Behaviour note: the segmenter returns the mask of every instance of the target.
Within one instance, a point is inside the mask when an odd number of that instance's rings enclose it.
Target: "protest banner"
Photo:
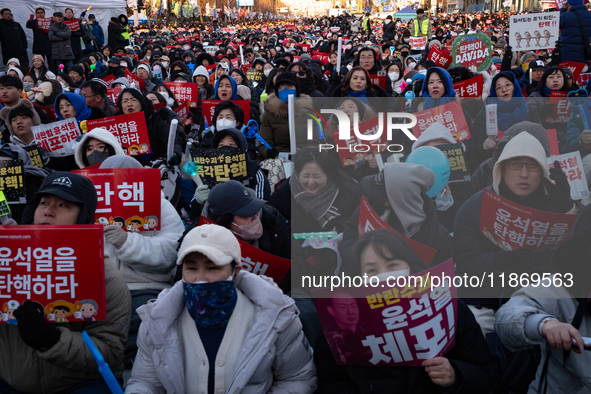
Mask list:
[[[28,300],[39,303],[44,311],[45,321],[58,323],[96,321],[106,319],[105,278],[104,274],[103,231],[102,226],[92,225],[20,225],[18,226],[0,226],[0,302],[2,302],[2,313],[0,321],[5,324],[15,325],[17,322],[13,314],[14,310]]]
[[[462,109],[461,103],[458,101],[454,101],[447,104],[434,107],[428,110],[421,111],[414,114],[417,119],[417,125],[413,129],[413,134],[418,138],[433,123],[438,122],[446,126],[457,142],[472,138]]]
[[[586,87],[589,82],[591,79],[591,73],[581,73],[577,79],[576,80],[577,85],[580,87]]]
[[[340,288],[334,292],[329,289],[312,289],[311,291],[323,331],[336,363],[340,365],[397,366],[415,366],[420,367],[425,360],[445,355],[454,346],[458,311],[456,288],[448,282],[432,287],[432,278],[446,276],[454,277],[454,265],[451,259],[428,270],[412,275],[413,278],[403,277],[389,283],[373,280],[380,286],[380,290],[370,286]],[[345,309],[346,320],[340,317]],[[348,324],[345,328],[343,320]]]
[[[252,83],[256,82],[258,84],[257,85],[261,83],[263,79],[264,75],[262,71],[257,70],[253,68],[250,68],[246,73],[247,79]]]
[[[238,68],[239,66],[239,59],[237,58],[235,58],[230,60],[232,65],[232,68]]]
[[[373,209],[365,197],[363,195],[360,205],[358,221],[358,235],[360,236],[370,231],[380,228],[385,228],[394,231],[403,237],[408,242],[411,247],[429,266],[437,252],[437,250],[428,246],[413,240],[405,236],[394,229],[381,219]]]
[[[37,145],[48,153],[49,157],[60,157],[74,154],[76,149],[77,144],[75,140],[81,134],[79,128],[77,120],[74,118],[64,120],[47,124],[43,124],[31,127]]]
[[[108,75],[102,78],[101,79],[106,83],[107,87],[110,87],[111,85],[117,78],[115,78],[115,76],[111,74]]]
[[[427,58],[427,59],[432,60],[435,64],[437,66],[443,68],[447,68],[452,62],[452,57],[444,53],[440,50],[434,46],[433,46],[429,52]]]
[[[385,90],[386,88],[386,84],[387,80],[386,79],[386,75],[385,71],[378,71],[378,73],[376,74],[370,74],[370,78],[373,84],[376,85]]]
[[[79,19],[65,20],[64,18],[64,23],[69,27],[71,31],[76,31],[80,30],[80,24]]]
[[[329,61],[330,54],[322,52],[316,51],[312,51],[312,58],[316,57],[319,61],[320,60],[323,65],[327,65]]]
[[[428,38],[426,36],[422,37],[410,37],[409,44],[412,50],[422,50],[426,46],[428,42]]]
[[[546,12],[544,13],[512,15],[510,17],[510,23],[509,45],[516,51],[545,49],[554,47],[554,43],[559,37],[559,26],[560,12]]]
[[[457,96],[464,98],[478,98],[482,96],[483,90],[483,84],[484,82],[483,75],[479,74],[472,78],[462,81],[453,83],[453,87],[455,92]]]
[[[334,26],[330,28],[332,33],[337,32],[341,31],[340,30],[340,27],[336,26],[335,28]]]
[[[54,107],[49,107],[41,106],[36,104],[32,104],[35,105],[33,106],[43,111],[48,117],[50,121],[50,122],[54,122],[58,120]]]
[[[29,155],[31,159],[32,163],[32,165],[39,168],[43,168],[44,167],[43,160],[41,153],[38,146],[34,145],[24,147],[23,148]]]
[[[261,29],[262,32],[265,33],[268,31],[268,26],[262,26]]]
[[[501,197],[484,188],[483,192],[480,225],[482,233],[501,249],[507,251],[522,249],[538,250],[553,249],[561,245],[574,225],[578,215],[572,215],[542,211],[522,206]]]
[[[579,151],[577,151],[555,156],[547,157],[548,164],[550,168],[554,168],[554,161],[559,161],[561,168],[567,177],[570,187],[571,198],[574,200],[580,200],[589,197],[589,188],[582,164],[581,156]]]
[[[183,103],[173,110],[173,111],[179,118],[183,123],[183,127],[193,123],[192,119],[189,115],[190,111],[189,112],[189,107],[187,103]]]
[[[37,18],[37,29],[42,30],[43,30],[43,32],[47,34],[48,32],[49,27],[53,21],[54,20],[50,17],[48,18]]]
[[[197,83],[183,82],[165,82],[165,86],[167,86],[173,93],[175,97],[178,102],[186,103],[192,108],[197,108],[199,96],[199,87]]]
[[[26,189],[24,181],[24,171],[23,160],[0,160],[0,191],[3,192],[8,204],[26,204],[27,200],[26,195]]]
[[[541,114],[540,116],[543,123],[547,123],[554,124],[554,123],[567,124],[569,120],[572,113],[570,106],[570,102],[566,96],[567,92],[563,92],[553,91],[549,99],[545,99],[547,104],[552,106],[551,110],[539,111]]]
[[[488,35],[479,32],[479,33],[457,36],[452,43],[452,50],[451,55],[453,60],[452,65],[453,66],[461,65],[469,68],[471,66],[476,66],[477,71],[487,71],[492,63],[492,55],[490,50],[491,46],[491,41]]]
[[[202,109],[203,115],[207,121],[208,125],[215,125],[215,122],[213,122],[213,117],[215,110],[215,106],[222,102],[222,100],[202,100]],[[244,125],[250,120],[250,100],[233,100],[232,102],[242,108],[244,115]]]
[[[553,156],[559,155],[559,148],[558,144],[557,137],[556,129],[546,129],[547,134],[549,139],[550,149],[550,155]]]
[[[222,150],[214,149],[204,149],[198,148],[191,151],[192,158],[197,166],[197,172],[203,182],[211,189],[218,183],[230,180],[235,180],[242,182],[244,178],[248,176],[247,170],[246,153],[246,149],[232,148],[226,148]]]
[[[308,53],[310,51],[311,45],[309,44],[301,44],[302,49],[303,53]]]
[[[95,128],[103,128],[112,133],[117,139],[128,156],[134,156],[140,154],[152,153],[150,146],[146,123],[143,112],[124,114],[100,119],[86,121],[87,130],[90,131]]]
[[[331,132],[337,145],[337,150],[340,160],[342,166],[345,167],[368,161],[370,157],[383,152],[386,145],[378,146],[380,144],[387,144],[387,133],[381,133],[378,139],[370,141],[361,141],[354,132],[351,132],[351,137],[347,140],[339,139],[339,130],[335,130]],[[379,126],[379,117],[375,116],[368,120],[360,123],[358,127],[359,132],[364,135],[373,135],[377,133]],[[364,147],[355,148],[356,145],[370,145],[373,149],[366,152]],[[385,115],[382,113],[383,123],[385,125]],[[355,152],[357,148],[361,152]]]
[[[113,103],[117,104],[119,95],[122,91],[122,89],[120,88],[115,88],[113,89],[108,89],[107,92],[107,97],[113,101]]]
[[[244,270],[256,275],[264,275],[273,279],[276,284],[280,284],[291,266],[291,260],[286,259],[270,254],[238,238],[237,239],[240,245],[241,253],[241,265]],[[215,224],[214,222],[200,215],[199,226],[205,224]]]
[[[236,30],[236,28],[234,27],[225,27],[220,29],[221,33],[225,34],[226,33],[231,34],[235,34]]]
[[[586,64],[572,61],[565,61],[567,62],[563,62],[559,63],[558,67],[562,68],[566,68],[570,70],[573,74],[573,78],[575,81],[578,80],[579,76],[580,76],[583,69],[585,68]],[[581,86],[584,87],[585,85]]]
[[[127,168],[107,169],[91,169],[86,168],[72,171],[89,178],[96,188],[98,204],[95,213],[95,223],[103,225],[119,224],[123,229],[131,232],[150,231],[160,230],[161,208],[161,174],[159,169],[131,169]]]
[[[437,145],[436,148],[440,149],[445,154],[449,161],[450,165],[450,177],[448,183],[461,182],[466,182],[471,180],[470,173],[466,162],[462,143],[458,143],[452,144]]]
[[[125,78],[128,80],[130,87],[145,91],[145,84],[144,80],[132,73],[126,68],[125,69]]]

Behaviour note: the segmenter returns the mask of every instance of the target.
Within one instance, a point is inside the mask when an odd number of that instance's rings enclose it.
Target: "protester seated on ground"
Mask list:
[[[0,77],[0,99],[4,108],[10,108],[20,104],[25,99],[21,98],[21,93],[23,89],[23,84],[21,80],[11,76],[5,75]],[[39,107],[34,107],[35,112],[39,115],[40,120],[42,124],[50,123],[48,116]],[[9,136],[3,134],[3,141]],[[5,120],[7,118],[1,118]]]
[[[495,387],[496,361],[491,354],[473,314],[462,300],[458,299],[458,312],[454,345],[444,356],[432,358],[423,361],[422,366],[413,367],[338,365],[329,346],[326,336],[321,334],[314,348],[315,363],[318,371],[318,388],[319,392],[344,393],[391,393],[395,386],[395,392],[438,393],[446,392],[461,393],[490,392]],[[357,263],[346,274],[376,276],[383,280],[387,277],[406,276],[424,271],[429,267],[400,235],[388,229],[378,229],[361,236],[355,245],[353,260]],[[355,326],[356,330],[340,327],[345,343],[353,348],[356,342],[360,345],[364,337],[362,324]]]
[[[107,117],[114,116],[116,112],[115,104],[107,97],[107,88],[105,83],[95,79],[84,83],[81,87],[81,94],[86,100],[87,107],[97,107],[103,110],[103,111]]]
[[[352,97],[357,98],[369,105],[368,97],[388,97],[388,93],[378,86],[373,84],[369,74],[366,70],[359,66],[358,66],[351,69],[347,74],[343,83],[334,90],[332,96],[335,97]]]
[[[129,82],[126,77],[121,77],[111,82],[110,88],[113,89],[119,88],[123,89],[128,88],[130,87]]]
[[[57,75],[56,79],[60,84],[62,88],[63,92],[74,92],[75,90],[72,79],[68,76],[68,74],[62,72]]]
[[[110,132],[103,128],[96,128],[84,134],[77,146],[75,156],[76,163],[80,169],[90,166],[95,166],[105,161],[108,157],[117,155],[121,156],[125,155],[123,150],[116,137]]]
[[[402,234],[414,240],[437,250],[432,262],[432,266],[439,264],[454,256],[454,251],[452,239],[447,229],[439,223],[436,205],[426,193],[431,189],[435,181],[435,172],[423,166],[409,163],[385,163],[382,171],[376,175],[369,176],[362,179],[360,185],[364,196],[373,210],[391,227]],[[345,224],[343,239],[339,245],[344,267],[356,264],[352,261],[354,244],[359,239],[358,228],[360,207],[358,207]]]
[[[543,392],[546,386],[548,392],[579,392],[591,384],[587,368],[591,355],[583,346],[583,337],[591,337],[588,294],[589,294],[588,271],[590,255],[589,242],[591,231],[590,223],[591,207],[587,206],[583,209],[565,241],[556,251],[552,260],[552,268],[549,272],[563,275],[551,276],[549,282],[545,281],[543,286],[530,285],[517,290],[508,302],[499,309],[495,317],[494,329],[506,347],[513,351],[532,350],[536,345],[541,348],[541,361],[538,366],[535,378],[530,385],[530,392]],[[566,278],[561,286],[558,278]],[[547,272],[540,268],[536,272]]]
[[[106,319],[101,321],[80,323],[50,323],[45,320],[43,311],[36,302],[26,301],[13,313],[19,325],[0,325],[0,344],[5,351],[0,361],[0,391],[39,393],[45,392],[96,393],[106,394],[111,392],[98,370],[93,356],[87,349],[82,337],[82,331],[86,331],[102,355],[118,382],[122,384],[123,358],[131,310],[131,299],[123,277],[109,258],[105,257],[105,275]],[[74,173],[54,172],[46,177],[35,196],[27,203],[22,218],[22,224],[42,225],[46,224],[61,225],[94,224],[97,204],[97,194],[94,186],[89,179]]]
[[[158,159],[166,159],[167,155],[167,148],[171,120],[176,118],[178,122],[175,141],[173,157],[169,164],[175,165],[179,164],[186,145],[186,137],[183,128],[182,123],[174,113],[167,108],[161,108],[155,112],[152,103],[138,90],[131,88],[126,88],[120,93],[117,103],[117,115],[143,112],[146,122],[150,146],[152,153],[150,160],[154,161]]]
[[[55,112],[59,120],[65,120],[75,118],[79,125],[81,121],[90,120],[102,119],[106,117],[106,115],[102,109],[98,107],[89,107],[86,103],[86,99],[82,96],[72,93],[62,93],[56,97],[54,106]]]
[[[199,85],[199,96],[201,100],[206,100],[210,97],[214,95],[214,88],[209,81],[209,74],[206,68],[202,66],[198,66],[195,70],[192,75],[193,75],[193,81]]]
[[[24,74],[17,65],[12,67],[9,67],[6,72],[7,75],[17,78],[22,81]]]
[[[398,96],[402,92],[403,86],[402,86],[405,82],[403,76],[404,69],[402,65],[397,61],[391,63],[386,67],[386,71],[391,82],[392,91],[394,97]]]
[[[316,373],[311,350],[304,338],[294,301],[283,294],[271,280],[241,270],[240,245],[231,231],[216,225],[204,225],[191,230],[182,240],[177,261],[182,278],[172,289],[162,292],[156,302],[140,307],[138,313],[142,320],[138,337],[138,352],[126,392],[224,392],[243,391],[262,393],[272,391],[311,394],[316,390]],[[175,376],[161,372],[165,370],[175,371]]]
[[[149,92],[153,91],[156,85],[152,81],[154,77],[150,65],[145,63],[140,63],[134,72],[138,77],[144,81],[145,91]]]
[[[305,94],[311,97],[325,97],[322,93],[316,89],[314,74],[310,68],[302,62],[298,61],[289,65],[286,71],[296,75],[299,79],[301,89],[301,93]]]
[[[256,88],[251,84],[243,70],[239,68],[233,68],[228,74],[235,80],[237,85],[242,85],[248,87],[251,92],[251,99],[252,103],[258,105],[260,102],[260,98],[258,90],[264,88],[264,83],[258,84]]]
[[[159,230],[140,232],[129,232],[116,223],[104,227],[105,235],[105,250],[121,272],[131,293],[132,299],[132,310],[129,334],[125,356],[125,365],[130,368],[137,352],[136,340],[140,322],[136,309],[140,306],[157,297],[160,291],[173,286],[176,268],[174,263],[177,255],[178,239],[182,236],[184,229],[183,222],[170,202],[161,193],[161,214],[159,222],[153,223],[148,222],[148,227],[152,224],[161,226]],[[134,159],[128,156],[116,155],[108,158],[100,164],[101,169],[125,168],[142,169],[141,165]]]
[[[11,143],[22,148],[33,146],[33,147],[37,146],[35,138],[31,128],[41,124],[40,118],[33,105],[29,100],[23,99],[18,102],[18,104],[12,107],[5,107],[0,110],[0,119],[4,119],[10,137],[7,140]]]

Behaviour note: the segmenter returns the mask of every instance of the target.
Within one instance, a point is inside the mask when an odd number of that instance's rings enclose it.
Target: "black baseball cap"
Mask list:
[[[251,217],[258,213],[266,201],[253,197],[246,187],[240,182],[233,180],[229,180],[215,185],[208,196],[208,204],[212,214],[218,216],[226,214],[231,214],[243,217]]]
[[[57,11],[53,13],[54,18],[55,17],[59,16],[63,17],[63,13],[61,11]]]

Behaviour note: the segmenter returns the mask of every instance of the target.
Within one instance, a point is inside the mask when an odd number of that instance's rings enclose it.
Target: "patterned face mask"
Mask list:
[[[235,286],[235,282],[231,276],[228,280],[212,282],[202,282],[188,283],[183,280],[183,284],[186,304],[190,315],[199,326],[206,328],[217,328],[225,326],[228,322],[231,316],[237,301],[237,290]]]

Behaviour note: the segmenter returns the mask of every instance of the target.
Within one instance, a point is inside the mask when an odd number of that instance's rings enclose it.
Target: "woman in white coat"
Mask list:
[[[220,393],[237,394],[286,393],[311,394],[316,390],[317,378],[311,350],[303,334],[294,301],[288,297],[268,278],[241,271],[241,258],[240,245],[230,230],[217,225],[202,225],[190,231],[185,237],[180,247],[177,262],[182,272],[182,280],[160,294],[156,302],[140,307],[137,311],[142,320],[138,337],[139,351],[132,370],[126,393],[169,393]]]

